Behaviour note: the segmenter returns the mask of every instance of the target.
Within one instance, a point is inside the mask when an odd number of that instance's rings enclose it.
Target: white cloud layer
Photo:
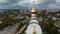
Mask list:
[[[0,2],[7,2],[9,0],[0,0]]]
[[[60,2],[60,0],[56,0],[56,2]]]

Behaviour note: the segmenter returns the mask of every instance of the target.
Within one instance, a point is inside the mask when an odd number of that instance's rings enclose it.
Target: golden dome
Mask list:
[[[36,13],[38,11],[34,8],[32,8],[31,13]]]

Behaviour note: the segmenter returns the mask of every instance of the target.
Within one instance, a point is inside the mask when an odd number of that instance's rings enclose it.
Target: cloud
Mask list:
[[[60,0],[56,0],[56,2],[60,2]]]
[[[0,0],[0,8],[21,8],[25,7],[26,8],[27,7],[28,8],[32,7],[32,0]],[[35,0],[35,6],[39,8],[59,8],[60,6],[60,0]]]
[[[0,4],[1,2],[4,3],[8,1],[9,0],[0,0]]]
[[[60,4],[49,4],[49,7],[52,8],[56,8],[60,9]]]

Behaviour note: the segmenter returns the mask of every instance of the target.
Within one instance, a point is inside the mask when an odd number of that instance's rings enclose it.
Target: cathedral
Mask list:
[[[34,0],[33,0],[33,4],[32,2],[33,6],[30,12],[31,12],[31,19],[30,17],[29,22],[26,23],[26,26],[24,32],[27,34],[42,34],[42,30],[40,24],[39,26],[39,21],[38,21],[36,16],[37,12],[37,9],[36,9]],[[22,29],[23,31],[23,28]],[[19,32],[18,31],[18,33],[19,33]]]
[[[29,22],[29,25],[27,27],[26,34],[42,34],[42,30],[40,26],[36,16],[37,10],[34,5],[34,0],[33,2],[33,6],[31,12],[31,18]]]

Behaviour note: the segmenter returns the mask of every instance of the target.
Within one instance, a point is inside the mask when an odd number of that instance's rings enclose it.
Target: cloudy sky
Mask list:
[[[22,8],[20,9],[25,8],[31,8],[32,6],[32,0],[0,0],[0,9],[12,9],[17,8],[15,9]],[[60,0],[34,0],[35,2],[35,6],[38,8],[60,8]]]

